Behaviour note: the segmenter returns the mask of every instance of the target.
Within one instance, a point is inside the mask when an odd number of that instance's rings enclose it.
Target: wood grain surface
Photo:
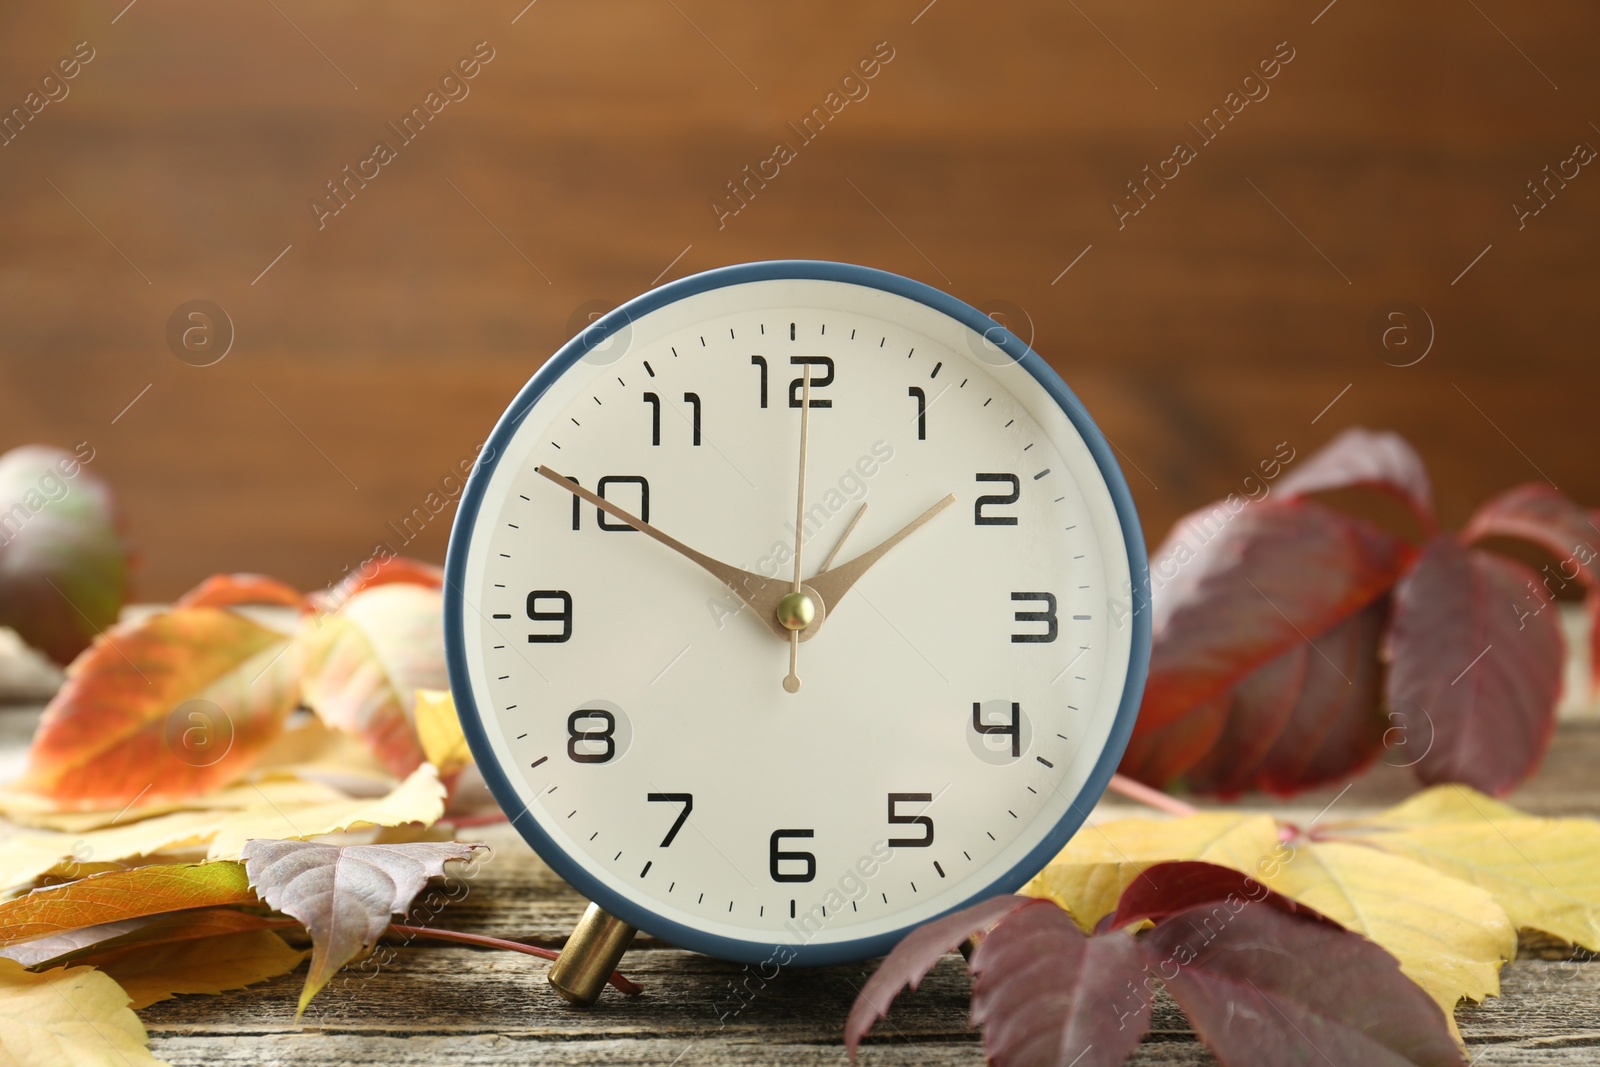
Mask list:
[[[1354,423],[1402,430],[1430,461],[1445,521],[1457,524],[1489,492],[1541,478],[1600,505],[1592,420],[1600,175],[1548,180],[1582,142],[1600,145],[1595,7],[1572,0],[1525,8],[1498,0],[1363,4],[1353,0],[979,4],[964,0],[740,5],[727,0],[479,0],[458,4],[80,0],[0,8],[0,115],[25,108],[0,143],[0,445],[91,442],[95,468],[119,488],[142,563],[138,596],[168,599],[213,570],[254,570],[319,588],[359,562],[487,432],[516,389],[590,312],[697,269],[767,257],[839,258],[906,273],[1003,315],[1067,377],[1117,446],[1152,540],[1188,509],[1229,491],[1281,441],[1303,454]],[[168,349],[168,317],[195,298],[219,304],[233,321],[233,348],[214,367],[189,366]],[[409,142],[393,130],[480,41],[491,55]],[[1397,299],[1421,306],[1404,350],[1369,343],[1368,319]],[[385,138],[396,157],[318,211],[308,206]],[[796,157],[733,201],[726,186],[762,166],[782,140]],[[1196,156],[1131,200],[1127,184],[1159,171],[1183,141]],[[428,525],[408,551],[441,559],[449,513]],[[44,81],[81,41],[94,53],[70,81]],[[891,55],[870,80],[844,81],[876,53]],[[819,107],[829,120],[810,141],[794,130]],[[1291,55],[1270,80],[1244,81],[1276,54]],[[29,113],[29,92],[59,96]]]

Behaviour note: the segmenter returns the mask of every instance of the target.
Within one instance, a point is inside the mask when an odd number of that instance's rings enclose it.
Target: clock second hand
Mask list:
[[[800,631],[810,624],[814,616],[814,607],[809,597],[801,592],[802,578],[802,559],[810,397],[810,362],[804,364],[800,424],[800,433],[793,578],[791,592],[780,601],[777,614],[779,620],[789,631],[790,638],[789,659],[789,672],[783,681],[783,688],[792,695],[801,689],[801,680],[797,673],[797,665]]]

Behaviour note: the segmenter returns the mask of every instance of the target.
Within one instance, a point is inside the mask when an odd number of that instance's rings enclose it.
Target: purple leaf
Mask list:
[[[1255,879],[1235,869],[1201,861],[1169,861],[1150,866],[1125,889],[1107,925],[1107,929],[1119,929],[1132,923],[1148,919],[1159,923],[1191,908],[1199,909],[1201,905],[1222,906],[1229,914],[1252,904],[1261,904],[1289,914],[1343,928],[1318,912],[1270,889]]]
[[[1333,1067],[1441,1067],[1463,1063],[1438,1003],[1402,973],[1396,960],[1376,944],[1335,926],[1291,916],[1271,907],[1249,906],[1221,916],[1208,904],[1172,916],[1137,942],[1149,965],[1186,1013],[1199,1036],[1225,1067],[1266,1064],[1315,1064]]]
[[[1144,962],[1134,939],[1120,932],[1084,936],[1067,913],[1053,905],[1020,910],[1002,920],[980,943],[971,960],[974,981],[972,1001],[973,1023],[983,1026],[986,1057],[996,1067],[1116,1067],[1128,1058],[1149,1028],[1149,1014],[1143,1010],[1120,1012],[1113,1009],[1127,998],[1126,989],[1145,979]]]
[[[1223,509],[1182,522],[1152,565],[1155,628],[1150,671],[1135,736],[1164,727],[1228,691],[1261,665],[1320,635],[1383,596],[1410,564],[1415,554],[1408,543],[1365,522],[1310,502],[1254,504],[1235,514]],[[1191,763],[1205,751],[1203,747],[1189,757]]]
[[[962,945],[967,939],[992,927],[1002,918],[1022,908],[1041,907],[1060,910],[1055,904],[1047,900],[1008,895],[992,898],[924,925],[906,936],[885,959],[860,992],[849,1014],[845,1030],[846,1044],[852,1063],[861,1039],[887,1014],[895,998],[908,987],[913,990],[942,957]]]
[[[1554,613],[1519,611],[1535,578],[1531,570],[1515,562],[1464,547],[1453,538],[1441,537],[1430,545],[1411,574],[1398,587],[1389,647],[1392,661],[1386,690],[1390,707],[1419,707],[1432,723],[1433,745],[1415,766],[1425,783],[1462,782],[1494,795],[1503,794],[1531,774],[1541,760],[1555,726],[1555,706],[1560,693],[1563,645]]]
[[[1581,580],[1587,587],[1586,603],[1591,625],[1591,678],[1593,686],[1600,687],[1600,515],[1587,513],[1552,487],[1542,483],[1529,483],[1506,492],[1480,507],[1461,536],[1467,544],[1489,536],[1516,538],[1540,546],[1556,557],[1555,565],[1546,565],[1537,577],[1540,584],[1525,597],[1522,610],[1539,612],[1574,580]]]
[[[1296,645],[1247,676],[1232,690],[1228,720],[1213,748],[1185,776],[1189,788],[1230,797],[1254,788],[1284,795],[1355,774],[1380,753],[1387,722],[1380,709],[1383,682],[1377,656],[1391,607],[1386,596],[1313,638]]]
[[[1286,475],[1278,485],[1279,491],[1293,498],[1316,492],[1359,487],[1376,489],[1399,498],[1416,516],[1430,534],[1436,529],[1429,478],[1421,458],[1400,435],[1390,432],[1374,432],[1358,427],[1347,430]]]

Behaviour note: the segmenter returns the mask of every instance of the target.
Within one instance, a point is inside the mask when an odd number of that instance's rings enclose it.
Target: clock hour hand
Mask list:
[[[840,600],[864,574],[873,565],[890,550],[956,501],[955,495],[950,493],[899,531],[875,547],[845,563],[816,574],[807,583],[821,598],[828,613],[833,612]]]
[[[546,466],[537,467],[538,474],[640,532],[647,535],[695,563],[728,586],[742,601],[755,610],[756,616],[777,636],[787,641],[791,632],[779,622],[775,611],[778,601],[791,590],[789,584],[732,566],[695,550]]]

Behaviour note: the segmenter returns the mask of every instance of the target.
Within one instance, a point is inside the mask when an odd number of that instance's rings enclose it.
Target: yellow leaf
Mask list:
[[[106,923],[186,909],[259,903],[241,866],[235,863],[206,863],[145,866],[99,874],[61,885],[37,890],[0,905],[0,947]]]
[[[1469,787],[1450,784],[1430,788],[1383,812],[1370,821],[1385,825],[1419,825],[1486,820],[1501,821],[1533,818],[1508,804],[1490,797]]]
[[[1600,821],[1581,818],[1535,818],[1467,788],[1448,786],[1431,790],[1383,814],[1365,826],[1357,824],[1345,832],[1376,848],[1408,857],[1488,891],[1505,910],[1516,927],[1541,930],[1592,950],[1600,947]]]
[[[433,766],[425,761],[404,781],[383,797],[341,801],[305,806],[261,805],[226,817],[213,839],[207,859],[236,859],[246,841],[255,838],[284,839],[303,839],[363,826],[389,827],[407,823],[432,824],[443,815],[445,791]]]
[[[178,994],[214,994],[251,985],[295,970],[307,953],[292,948],[271,930],[250,930],[202,939],[153,945],[133,944],[83,958],[81,962],[96,966],[117,981],[131,998],[131,1008],[140,1009]]]
[[[1298,842],[1293,855],[1262,880],[1269,886],[1378,943],[1399,960],[1402,971],[1438,1001],[1449,1020],[1460,997],[1479,999],[1499,992],[1498,971],[1502,961],[1516,956],[1516,932],[1503,909],[1487,891],[1405,857],[1348,842]]]
[[[301,804],[330,802],[344,798],[344,794],[321,782],[283,775],[273,775],[255,781],[243,782],[180,801],[116,808],[61,812],[50,798],[22,792],[0,792],[0,816],[19,824],[76,834],[181,811],[238,810],[262,804],[264,800],[279,804]]]
[[[1047,868],[1019,891],[1025,895],[1050,898],[1067,910],[1086,932],[1113,910],[1123,890],[1147,868],[1161,861],[1198,860],[1219,864],[1257,876],[1281,847],[1277,825],[1269,815],[1242,813],[1203,813],[1178,819],[1126,819],[1084,826]]]
[[[180,812],[108,829],[81,833],[24,833],[5,840],[0,856],[0,892],[30,883],[40,875],[63,866],[66,877],[78,877],[77,869],[86,865],[98,865],[156,853],[166,849],[201,844],[213,835],[223,819],[222,815],[209,812]]]
[[[9,1067],[60,1067],[63,1063],[83,1067],[171,1067],[148,1052],[148,1035],[140,1020],[128,1006],[129,998],[111,977],[89,967],[60,968],[36,975],[13,961],[0,958],[0,1062]]]
[[[447,778],[472,762],[473,758],[461,728],[452,695],[448,690],[418,690],[415,710],[417,729],[425,757],[438,768],[441,778]]]

